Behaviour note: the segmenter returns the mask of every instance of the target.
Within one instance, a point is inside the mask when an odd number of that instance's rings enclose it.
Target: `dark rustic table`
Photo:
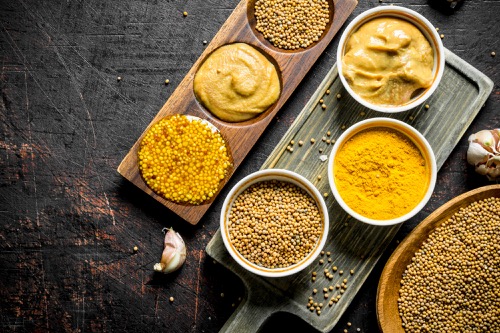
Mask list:
[[[27,332],[89,331],[172,332],[218,332],[246,294],[239,279],[206,256],[204,249],[218,227],[221,204],[230,187],[245,175],[258,170],[334,63],[339,36],[335,38],[258,142],[199,225],[191,226],[123,179],[116,171],[118,164],[193,64],[237,4],[236,0],[146,1],[85,1],[11,0],[0,2],[1,97],[0,109],[0,331]],[[385,261],[400,240],[431,212],[450,199],[462,193],[489,183],[466,164],[467,137],[478,130],[499,127],[500,91],[497,83],[490,97],[439,173],[434,195],[415,222],[405,224],[333,332],[354,331],[377,332],[375,304],[377,282]],[[467,0],[457,9],[448,12],[436,4],[438,0],[390,3],[412,8],[427,17],[444,35],[444,45],[498,83],[500,54],[495,57],[490,52],[500,53],[498,16],[500,12],[500,0]],[[163,227],[173,227],[181,233],[188,245],[188,259],[180,271],[166,276],[154,274],[152,268],[162,253]],[[281,314],[270,318],[262,330],[266,332],[282,331],[309,332],[314,330],[300,319]],[[361,0],[349,21],[364,10],[381,5],[377,0]]]

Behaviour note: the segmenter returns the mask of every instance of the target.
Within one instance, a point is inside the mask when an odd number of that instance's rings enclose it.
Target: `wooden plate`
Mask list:
[[[127,179],[191,224],[197,224],[208,209],[218,193],[208,202],[197,206],[176,204],[157,195],[146,185],[140,174],[137,163],[137,152],[142,138],[147,130],[155,123],[166,116],[176,114],[185,114],[195,116],[208,121],[217,127],[226,141],[233,159],[233,167],[220,185],[219,192],[227,182],[261,135],[267,126],[289,97],[352,12],[357,4],[357,0],[329,0],[330,8],[330,21],[319,41],[304,49],[289,51],[276,48],[255,30],[255,18],[253,14],[254,0],[242,0],[176,89],[124,158],[117,170]],[[243,42],[255,47],[264,53],[275,65],[281,78],[282,90],[278,101],[262,114],[254,119],[238,123],[230,123],[222,121],[215,117],[198,102],[193,91],[193,80],[197,70],[203,61],[208,55],[221,46],[238,42]]]
[[[399,315],[397,300],[399,295],[400,283],[403,272],[410,263],[414,255],[420,248],[422,244],[433,230],[446,221],[456,212],[461,208],[466,206],[475,201],[491,197],[500,197],[500,185],[492,185],[473,190],[459,196],[451,200],[439,208],[424,220],[404,239],[391,256],[385,266],[379,282],[376,305],[377,307],[377,315],[380,329],[384,332],[397,333],[399,332],[404,333],[402,326],[402,321]]]

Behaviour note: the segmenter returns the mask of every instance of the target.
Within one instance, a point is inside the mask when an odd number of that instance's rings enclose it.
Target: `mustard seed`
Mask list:
[[[493,51],[489,54],[493,57],[497,56],[496,55],[496,52]]]
[[[289,182],[271,180],[257,183],[250,186],[237,197],[228,216],[228,225],[229,239],[237,251],[244,257],[255,264],[268,268],[281,268],[288,267],[299,262],[313,250],[321,235],[321,215],[315,201],[303,189]]]
[[[133,247],[133,252],[138,252],[138,247],[136,246]]]
[[[444,39],[445,35],[443,34],[441,34],[440,37],[442,39]]]
[[[329,5],[327,0],[312,0],[307,2],[263,0],[256,0],[254,7],[254,13],[256,21],[256,30],[260,32],[264,37],[276,47],[284,49],[294,50],[307,47],[313,43],[318,41],[325,29],[329,21]]]
[[[169,300],[171,303],[174,302],[174,297],[170,297]]]
[[[166,86],[167,85],[170,83],[169,79],[166,79],[165,82]]]
[[[329,95],[330,94],[330,90],[327,89],[325,93],[327,94],[325,95]]]
[[[428,105],[427,103],[425,106],[425,109],[429,109],[430,107],[429,103]]]
[[[184,18],[185,17],[189,14],[185,11],[183,13]]]
[[[312,145],[313,144],[315,143],[315,139],[313,138],[312,137],[310,141]]]
[[[341,99],[341,97],[342,97],[340,93],[339,92],[336,96],[337,99]]]
[[[326,104],[322,104],[321,106],[324,111],[327,107]]]
[[[406,332],[470,332],[476,331],[489,332],[500,332],[500,322],[497,317],[500,312],[500,232],[500,198],[489,198],[473,202],[459,210],[430,233],[412,259],[402,276],[398,302],[399,313]]]
[[[301,146],[303,145],[303,141],[299,141],[298,143],[300,147]]]
[[[195,118],[190,118],[184,115],[177,114],[162,119],[153,125],[146,133],[140,144],[138,155],[139,169],[142,177],[149,188],[162,197],[173,202],[197,205],[212,198],[217,193],[220,183],[225,177],[231,165],[229,154],[224,140],[220,133],[203,120]]]

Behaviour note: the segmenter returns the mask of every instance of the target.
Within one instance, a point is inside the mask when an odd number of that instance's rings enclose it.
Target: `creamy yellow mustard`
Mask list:
[[[198,99],[209,111],[222,120],[230,122],[239,122],[254,118],[266,110],[278,99],[281,89],[277,71],[274,65],[260,52],[250,45],[242,43],[236,43],[221,47],[212,53],[200,67],[194,78],[194,92]]]
[[[433,64],[433,51],[429,42],[417,27],[405,20],[392,17],[384,17],[371,20],[364,24],[354,33],[350,37],[347,43],[342,61],[342,72],[353,91],[365,100],[373,104],[385,106],[399,106],[408,103],[420,89],[424,89],[431,86],[433,78],[432,74]]]

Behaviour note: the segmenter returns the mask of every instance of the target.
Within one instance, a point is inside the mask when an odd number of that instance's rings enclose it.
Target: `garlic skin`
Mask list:
[[[494,129],[492,130],[482,130],[472,135],[468,138],[469,146],[467,153],[467,159],[468,163],[475,166],[475,171],[482,175],[486,175],[490,181],[500,180],[500,129]]]
[[[186,247],[184,242],[181,236],[171,228],[165,233],[164,244],[164,250],[163,250],[160,262],[155,264],[153,269],[155,271],[167,274],[175,271],[181,267],[185,261],[186,257]],[[167,229],[165,227],[164,231]]]

